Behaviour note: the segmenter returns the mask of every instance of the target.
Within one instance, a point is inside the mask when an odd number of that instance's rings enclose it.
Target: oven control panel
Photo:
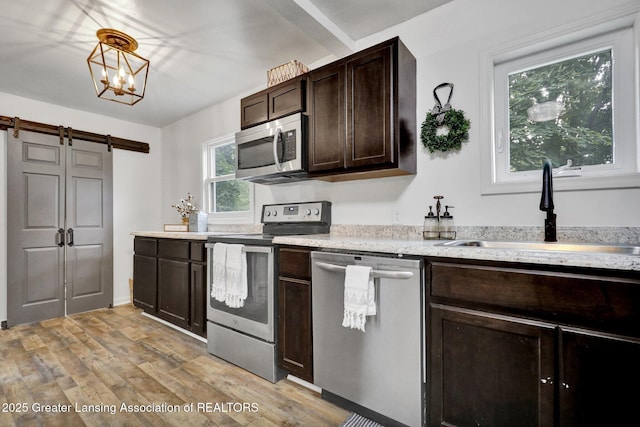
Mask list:
[[[316,202],[310,202],[283,204],[264,205],[262,212],[262,223],[266,224],[271,223],[307,223],[311,222],[320,223],[325,223],[330,222],[330,215],[331,203],[326,201],[320,201]]]

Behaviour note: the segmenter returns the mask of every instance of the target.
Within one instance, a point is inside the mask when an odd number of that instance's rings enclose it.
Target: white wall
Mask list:
[[[160,129],[61,107],[3,93],[0,93],[0,114],[7,116],[18,116],[25,120],[57,125],[144,142],[150,143],[150,154],[138,153],[116,149],[113,154],[114,230],[114,305],[129,302],[130,298],[128,279],[132,277],[133,239],[129,232],[137,230],[159,230],[162,226],[160,209],[161,203],[161,165],[162,153],[160,141]],[[6,206],[6,132],[0,132],[0,320],[6,320],[6,288],[7,284],[6,269],[6,231],[7,227]]]
[[[202,151],[203,143],[221,137],[233,134],[238,128],[240,120],[239,101],[235,99],[206,109],[187,118],[179,121],[162,129],[163,159],[162,165],[163,177],[162,212],[164,223],[180,223],[180,217],[176,210],[170,206],[177,203],[190,192],[194,197],[194,204],[199,208],[203,208],[202,191],[203,170],[202,165]]]
[[[358,42],[358,50],[398,35],[417,59],[417,114],[418,174],[413,176],[338,183],[310,182],[272,186],[256,185],[256,207],[265,203],[327,199],[333,202],[333,222],[337,224],[394,224],[393,211],[399,209],[401,224],[420,225],[434,194],[445,195],[445,204],[453,205],[457,225],[543,225],[544,213],[538,210],[539,197],[538,193],[482,196],[480,185],[480,113],[483,103],[479,78],[479,55],[482,50],[574,22],[579,19],[604,12],[618,6],[632,4],[629,0],[614,0],[607,2],[595,0],[541,0],[534,2],[527,0],[456,0],[407,22]],[[169,170],[168,163],[178,158],[186,164],[199,164],[199,143],[234,132],[239,128],[239,97],[190,117],[163,129],[163,150],[167,155],[163,164],[164,178],[163,213],[165,221],[177,219],[176,214],[165,208],[188,192],[200,187],[197,171],[184,168]],[[559,226],[640,226],[640,188],[613,190],[556,192],[555,201]],[[419,128],[427,113],[434,105],[432,89],[441,82],[454,82],[455,92],[451,102],[454,108],[463,110],[471,122],[470,139],[459,152],[446,155],[430,155],[419,141]],[[180,143],[173,153],[171,145]]]

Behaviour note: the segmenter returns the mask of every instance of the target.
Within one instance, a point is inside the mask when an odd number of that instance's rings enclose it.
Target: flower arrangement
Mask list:
[[[193,203],[193,197],[191,193],[187,193],[187,199],[181,199],[179,204],[173,204],[170,206],[176,209],[183,219],[188,218],[190,213],[198,210]]]

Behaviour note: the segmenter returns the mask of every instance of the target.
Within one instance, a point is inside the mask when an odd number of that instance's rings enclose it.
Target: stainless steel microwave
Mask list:
[[[308,179],[306,168],[306,116],[301,113],[297,113],[237,132],[235,136],[236,150],[236,178],[264,184],[280,183]]]

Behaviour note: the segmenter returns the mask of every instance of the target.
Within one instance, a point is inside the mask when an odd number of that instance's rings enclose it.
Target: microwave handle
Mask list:
[[[277,142],[282,130],[281,128],[277,128],[275,131],[273,142],[273,148],[274,162],[276,167],[278,171],[282,171],[283,168],[279,160],[277,149]]]

